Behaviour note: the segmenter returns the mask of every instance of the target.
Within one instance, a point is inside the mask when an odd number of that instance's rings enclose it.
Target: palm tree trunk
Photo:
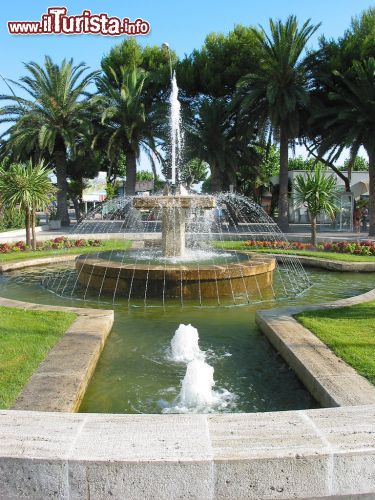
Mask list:
[[[154,179],[154,190],[156,190],[157,183],[158,179],[157,171],[156,170],[156,166],[154,161],[151,161],[151,166]]]
[[[311,228],[311,243],[314,248],[316,248],[317,244],[317,224],[316,217],[311,215],[310,214]]]
[[[76,221],[78,222],[81,218],[81,212],[79,200],[77,195],[71,193],[71,199],[73,203],[75,213]]]
[[[31,246],[30,227],[30,211],[29,207],[26,207],[25,212],[25,219],[26,237],[26,245]]]
[[[36,250],[36,239],[35,222],[36,218],[35,209],[33,208],[31,212],[31,222],[32,240],[32,249],[35,250]]]
[[[57,213],[58,217],[61,221],[61,226],[70,226],[70,221],[68,211],[67,195],[68,191],[67,177],[67,173],[66,150],[65,145],[62,139],[59,139],[56,144],[54,155],[55,159],[56,172],[57,184],[58,191],[57,192]]]
[[[367,151],[369,159],[369,236],[375,236],[375,150],[368,149]]]
[[[217,193],[221,191],[222,189],[222,185],[223,181],[222,178],[222,174],[219,168],[215,165],[211,165],[211,181],[212,193]]]
[[[135,195],[136,173],[136,153],[132,150],[127,150],[126,153],[126,180],[125,187],[127,195]]]
[[[289,209],[288,190],[288,136],[285,128],[282,124],[280,127],[280,163],[279,186],[279,202],[278,207],[279,211],[278,224],[282,230],[282,231],[287,232],[289,228],[288,213]]]

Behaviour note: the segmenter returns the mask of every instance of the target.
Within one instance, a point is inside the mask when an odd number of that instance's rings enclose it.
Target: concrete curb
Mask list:
[[[14,404],[13,409],[24,410],[68,412],[78,411],[81,402],[95,368],[101,352],[112,327],[114,319],[114,310],[89,309],[57,306],[42,305],[0,298],[0,306],[20,308],[26,310],[59,311],[72,312],[78,315],[64,335],[59,340],[33,374]]]
[[[338,308],[375,300],[375,289],[362,295],[329,303],[311,306],[300,306],[256,312],[256,321],[261,330],[289,365],[296,373],[304,384],[321,405],[325,407],[375,404],[375,387],[337,356],[311,332],[294,319],[293,315],[306,311]]]
[[[375,491],[375,430],[374,417],[375,405],[341,408],[267,413],[206,415],[140,415],[72,414],[7,411],[0,411],[0,477],[2,498],[22,498],[40,499],[51,498],[98,499],[102,500],[127,498],[133,500],[156,499],[276,499],[336,497],[368,495],[370,499]]]
[[[28,259],[22,260],[15,262],[0,264],[0,273],[2,273],[13,270],[42,265],[54,263],[64,262],[74,260],[81,254],[72,254],[70,255],[63,255],[59,256],[43,257],[32,259]]]

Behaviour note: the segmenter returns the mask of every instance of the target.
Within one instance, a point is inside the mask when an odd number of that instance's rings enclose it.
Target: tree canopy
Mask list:
[[[193,95],[204,94],[214,97],[222,97],[233,93],[240,78],[247,74],[252,72],[258,67],[260,51],[256,35],[253,28],[248,26],[238,25],[227,34],[219,33],[211,33],[207,36],[201,49],[196,49],[177,64],[177,74],[180,86],[188,93]]]

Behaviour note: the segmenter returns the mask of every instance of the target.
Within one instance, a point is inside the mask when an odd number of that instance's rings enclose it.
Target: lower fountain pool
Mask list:
[[[81,406],[80,412],[137,413],[204,412],[255,412],[311,408],[319,406],[255,325],[255,310],[294,304],[312,304],[351,296],[363,293],[375,287],[375,276],[371,274],[325,272],[317,270],[308,270],[313,286],[296,298],[228,307],[197,307],[189,305],[164,308],[158,307],[134,307],[128,308],[126,299],[117,302],[114,306],[96,301],[62,298],[44,289],[41,285],[42,278],[48,273],[55,273],[63,267],[59,264],[14,271],[0,275],[0,295],[9,298],[33,302],[71,306],[115,308],[115,322]],[[193,358],[188,366],[189,359],[178,359],[172,351],[171,341],[180,324],[190,324],[199,331],[199,347],[194,333]],[[201,384],[198,391],[190,392],[194,384]],[[73,269],[74,263],[64,265],[64,269]],[[212,387],[212,376],[215,383]]]

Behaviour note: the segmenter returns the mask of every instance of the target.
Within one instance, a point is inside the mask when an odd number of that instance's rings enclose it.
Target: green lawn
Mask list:
[[[0,264],[7,262],[10,262],[28,259],[62,255],[79,254],[94,253],[100,251],[121,250],[129,248],[132,242],[125,240],[102,240],[103,245],[98,247],[77,247],[59,250],[43,250],[18,252],[14,252],[5,254],[0,254]]]
[[[72,313],[35,311],[4,307],[0,307],[0,408],[9,408],[14,402],[23,387],[49,351],[77,316]]]
[[[302,250],[269,249],[255,249],[245,245],[243,241],[217,241],[213,243],[215,247],[228,250],[239,250],[257,252],[261,253],[276,254],[298,255],[303,256],[323,258],[333,260],[352,262],[375,262],[375,256],[370,256],[354,255],[348,254],[322,251]]]
[[[304,326],[310,330],[320,339],[338,356],[349,364],[372,383],[375,384],[375,301],[332,310],[309,311],[295,315],[296,319]]]

